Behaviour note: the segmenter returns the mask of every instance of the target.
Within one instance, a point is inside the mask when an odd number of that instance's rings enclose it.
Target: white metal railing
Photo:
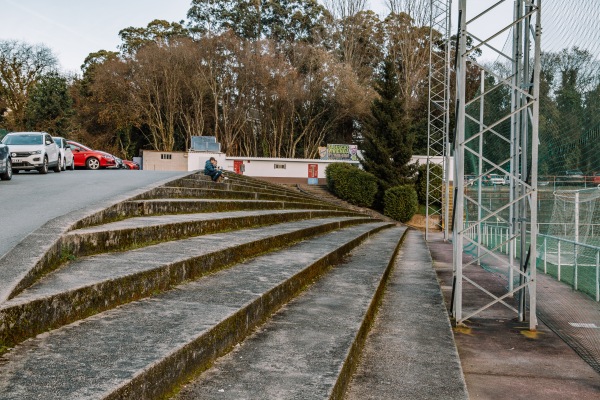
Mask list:
[[[557,280],[571,284],[574,290],[579,290],[594,296],[596,301],[600,301],[600,246],[581,243],[555,236],[543,234],[538,234],[537,267],[545,273],[554,276]],[[489,224],[473,225],[466,231],[469,238],[475,242],[479,242],[487,248],[503,254],[509,255],[509,245],[515,245],[514,254],[519,254],[520,246],[520,237],[515,241],[509,240],[509,227],[502,223],[487,223]],[[598,230],[600,225],[596,225]]]

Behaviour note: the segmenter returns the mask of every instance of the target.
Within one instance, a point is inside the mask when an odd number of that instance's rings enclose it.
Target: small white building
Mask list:
[[[346,162],[359,166],[359,161],[321,160],[313,159],[279,158],[245,157],[228,157],[224,153],[202,152],[191,151],[187,152],[164,152],[143,150],[143,170],[193,171],[204,169],[205,162],[212,157],[216,159],[219,166],[226,170],[241,174],[259,178],[278,183],[294,183],[325,184],[325,170],[329,164],[336,162]]]
[[[185,152],[166,152],[143,150],[142,169],[147,170],[170,171],[194,171],[203,169],[206,162],[210,157],[214,157],[222,168],[229,171],[274,182],[291,184],[296,183],[325,184],[325,170],[329,164],[337,162],[345,162],[359,166],[360,161],[283,158],[239,157],[228,157],[224,153],[191,151]],[[418,162],[423,165],[428,161],[426,156],[413,156],[413,162]],[[443,162],[441,158],[431,160],[435,164]],[[451,161],[450,169],[451,175],[453,170]]]

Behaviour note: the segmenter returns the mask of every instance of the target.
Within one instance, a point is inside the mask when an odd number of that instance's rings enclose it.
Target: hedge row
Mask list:
[[[418,209],[418,198],[415,189],[412,185],[402,185],[400,186],[396,186],[389,189],[385,192],[384,199],[384,215],[399,221],[402,222],[408,222],[417,211]]]
[[[404,185],[392,187],[386,190],[382,189],[383,185],[379,184],[377,178],[373,175],[347,163],[331,163],[326,170],[326,178],[328,189],[338,197],[352,204],[365,207],[372,207],[376,198],[383,199],[383,214],[401,222],[408,222],[417,211],[419,204],[424,204],[426,200],[427,183],[426,168],[425,164],[419,167],[419,172],[414,185]],[[441,187],[441,167],[435,165],[430,172],[430,180],[433,179],[434,186]],[[434,193],[432,198],[439,198],[439,193]]]
[[[358,168],[352,164],[344,163],[331,163],[326,170],[326,178],[328,189],[338,197],[352,204],[365,207],[371,207],[378,190],[378,185],[375,176]]]

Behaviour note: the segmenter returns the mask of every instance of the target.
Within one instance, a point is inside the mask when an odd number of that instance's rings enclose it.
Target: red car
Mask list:
[[[139,170],[140,169],[139,164],[133,161],[127,160],[122,160],[122,162],[124,166],[125,169],[135,170]]]
[[[116,162],[113,156],[103,152],[94,150],[77,142],[68,140],[67,142],[70,146],[74,157],[74,165],[77,167],[86,167],[87,169],[96,170],[100,168],[114,167],[116,166]]]

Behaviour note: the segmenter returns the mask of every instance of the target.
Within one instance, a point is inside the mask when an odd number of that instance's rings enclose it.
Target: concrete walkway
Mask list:
[[[345,399],[351,400],[402,399],[467,399],[468,397],[450,323],[428,249],[421,232],[410,230],[398,256],[375,323],[367,340],[360,365]]]
[[[573,314],[567,310],[582,307],[576,305],[578,301],[584,301],[586,305],[593,304],[592,300],[585,299],[578,293],[562,290],[560,302],[563,306],[562,310],[549,302],[547,296],[555,290],[565,285],[538,274],[538,314],[542,315],[536,333],[529,331],[527,323],[520,323],[515,319],[516,315],[503,306],[497,305],[475,318],[468,320],[465,328],[455,328],[454,334],[470,398],[502,400],[528,399],[600,399],[600,375],[544,323],[547,315],[553,315],[557,321],[562,320],[567,326]],[[452,244],[443,241],[440,235],[428,243],[448,308],[451,296],[452,280]],[[477,275],[476,280],[492,291],[503,291],[506,282],[495,274],[479,268],[470,272]],[[489,297],[481,292],[466,286],[463,296],[469,308],[487,303]],[[594,321],[600,321],[600,311],[596,302]]]

